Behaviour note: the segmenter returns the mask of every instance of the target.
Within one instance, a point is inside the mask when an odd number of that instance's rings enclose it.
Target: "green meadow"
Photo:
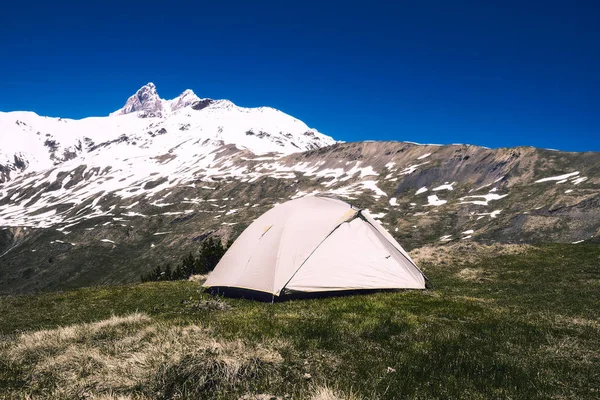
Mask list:
[[[600,245],[539,245],[519,254],[483,254],[464,261],[459,259],[420,263],[433,287],[424,291],[402,291],[269,303],[240,299],[216,298],[202,292],[199,281],[154,282],[112,287],[95,287],[33,295],[0,297],[0,398],[101,399],[427,399],[600,399]]]

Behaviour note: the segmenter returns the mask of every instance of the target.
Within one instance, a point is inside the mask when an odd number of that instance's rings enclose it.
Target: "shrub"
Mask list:
[[[175,280],[183,280],[188,279],[191,275],[200,274],[206,274],[213,270],[225,253],[227,249],[231,244],[231,241],[228,242],[228,246],[224,248],[220,238],[207,237],[201,244],[197,257],[190,253],[182,258],[181,261],[173,271],[168,263],[163,271],[160,265],[153,269],[149,274],[141,275],[141,282]]]

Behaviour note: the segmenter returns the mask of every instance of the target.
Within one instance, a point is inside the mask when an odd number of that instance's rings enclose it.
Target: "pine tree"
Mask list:
[[[195,259],[191,252],[189,254],[182,259],[182,264],[181,262],[182,270],[182,275],[179,279],[186,279],[190,276],[195,273],[194,268],[195,270]]]
[[[162,267],[158,266],[150,273],[149,277],[149,281],[156,281],[160,280],[162,273],[161,268]]]
[[[186,273],[183,266],[183,263],[180,263],[173,272],[171,276],[171,279],[174,280],[179,280],[186,279],[187,277]]]
[[[216,239],[209,237],[202,242],[198,257],[195,261],[194,272],[200,274],[205,274],[213,270],[224,254],[225,250],[219,238]]]
[[[167,264],[167,265],[163,274],[163,276],[161,280],[166,280],[164,281],[172,280],[172,272],[170,264]]]
[[[187,279],[193,274],[206,274],[213,270],[225,253],[227,248],[223,246],[220,238],[209,237],[202,242],[197,259],[190,253],[182,258],[180,263],[173,270],[168,263],[163,271],[159,265],[146,275],[140,275],[141,282],[156,281],[179,280]],[[227,247],[231,247],[231,240],[227,242]]]

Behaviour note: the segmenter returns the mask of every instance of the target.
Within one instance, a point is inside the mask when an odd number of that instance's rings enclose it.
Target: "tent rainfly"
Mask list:
[[[396,240],[365,210],[358,209],[343,201],[329,197],[309,195],[277,206],[263,214],[248,227],[230,247],[203,285],[213,292],[224,294],[249,294],[253,297],[276,299],[291,294],[386,289],[425,289],[426,278]]]

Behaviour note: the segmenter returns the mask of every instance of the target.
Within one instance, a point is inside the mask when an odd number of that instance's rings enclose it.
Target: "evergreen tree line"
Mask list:
[[[209,237],[202,242],[197,256],[195,257],[191,252],[186,256],[184,256],[178,265],[173,269],[169,263],[163,268],[159,265],[148,274],[141,275],[141,282],[158,281],[181,280],[188,279],[191,275],[202,274],[206,274],[213,270],[231,244],[229,241],[224,247],[220,238]]]

